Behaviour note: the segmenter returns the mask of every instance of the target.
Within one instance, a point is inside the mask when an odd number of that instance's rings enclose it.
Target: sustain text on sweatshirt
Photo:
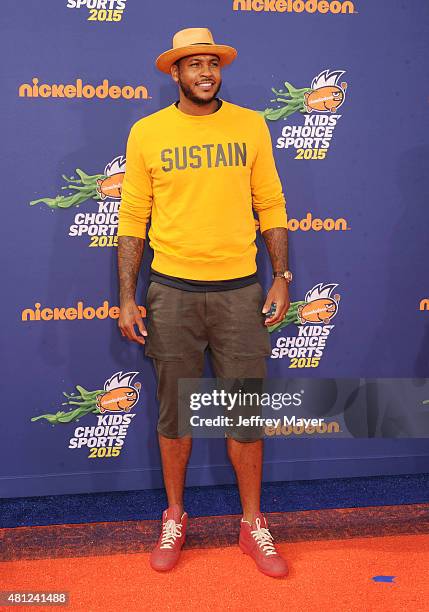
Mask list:
[[[146,225],[151,221],[148,237],[154,252],[153,269],[164,274],[193,280],[225,280],[250,275],[256,271],[256,229],[253,209],[258,214],[261,233],[270,228],[287,226],[285,200],[273,157],[271,138],[263,117],[254,111],[223,101],[219,111],[208,115],[200,116],[185,114],[173,104],[136,122],[131,129],[127,144],[126,165],[119,216],[118,235],[146,238]]]

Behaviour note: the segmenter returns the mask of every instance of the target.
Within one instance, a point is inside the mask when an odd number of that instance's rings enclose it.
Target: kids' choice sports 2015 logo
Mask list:
[[[121,21],[125,9],[127,0],[67,0],[67,8],[72,9],[83,9],[87,11],[88,14],[87,21],[112,22],[117,22]]]
[[[292,302],[284,320],[268,328],[271,334],[293,325],[288,335],[277,336],[271,355],[271,359],[279,359],[288,358],[290,362],[289,368],[318,368],[325,349],[327,340],[334,328],[331,322],[338,312],[340,299],[340,295],[334,292],[338,284],[318,284],[308,291],[303,301]]]
[[[271,101],[276,104],[260,112],[266,120],[272,122],[280,120],[289,121],[281,130],[281,135],[276,139],[276,149],[292,149],[295,153],[295,159],[307,159],[320,160],[325,158],[330,147],[335,129],[342,115],[337,112],[344,102],[346,97],[347,83],[341,79],[345,71],[341,70],[330,71],[324,69],[311,81],[311,86],[298,89],[288,82],[284,81],[284,89],[271,88],[275,96]],[[302,114],[303,122],[296,122],[296,114]]]
[[[88,458],[106,458],[119,456],[123,448],[129,427],[136,415],[130,411],[138,404],[141,387],[140,382],[132,383],[138,372],[125,372],[119,371],[112,375],[104,384],[104,388],[90,391],[79,385],[76,385],[76,393],[63,393],[67,401],[62,404],[69,409],[49,414],[45,414],[34,417],[30,420],[35,421],[44,419],[53,425],[65,424],[79,422],[83,417],[92,416],[96,418],[85,419],[85,425],[80,425],[75,428],[68,445],[68,449],[89,449]]]
[[[126,373],[118,372],[112,376],[109,380],[105,382],[104,389],[105,392],[97,396],[96,405],[101,413],[108,412],[120,412],[122,411],[129,412],[138,401],[141,384],[137,382],[133,387],[131,383],[137,372]]]
[[[75,210],[85,203],[94,199],[97,203],[97,210],[92,210],[85,212],[75,212],[67,234],[73,238],[85,238],[89,247],[113,247],[118,245],[118,238],[116,234],[118,220],[118,214],[126,165],[126,160],[124,156],[118,156],[107,164],[102,174],[89,175],[79,168],[75,169],[75,175],[69,177],[62,175],[65,185],[61,188],[66,193],[51,197],[42,197],[30,202],[30,206],[44,205],[56,211]],[[343,218],[334,219],[314,217],[312,212],[308,212],[302,219],[288,218],[288,229],[294,232],[299,230],[304,232],[311,231],[347,231],[351,229],[347,220]],[[260,227],[256,220],[256,228]]]
[[[116,232],[118,221],[118,214],[125,171],[126,161],[124,156],[118,156],[107,164],[102,174],[89,175],[79,168],[75,170],[76,175],[69,177],[62,175],[66,184],[61,188],[67,192],[65,195],[60,194],[55,197],[45,197],[31,201],[30,205],[44,204],[54,210],[76,209],[86,201],[95,200],[99,209],[88,212],[76,212],[69,228],[68,236],[77,238],[82,237],[87,239],[89,247],[108,247],[117,246],[117,239]]]

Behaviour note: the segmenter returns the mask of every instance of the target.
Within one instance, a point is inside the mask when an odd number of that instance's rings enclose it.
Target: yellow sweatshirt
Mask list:
[[[219,110],[209,115],[199,116],[186,114],[173,104],[136,122],[131,128],[126,151],[126,167],[119,215],[118,236],[146,237],[146,227],[151,217],[151,225],[148,234],[154,253],[152,269],[168,275],[195,280],[225,280],[250,275],[256,271],[256,230],[252,207],[258,213],[261,232],[274,227],[287,227],[285,200],[273,157],[270,134],[263,117],[254,111],[223,101]]]

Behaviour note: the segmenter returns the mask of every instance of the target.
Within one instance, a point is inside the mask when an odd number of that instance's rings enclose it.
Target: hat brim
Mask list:
[[[222,67],[231,63],[237,57],[237,49],[227,45],[205,44],[194,44],[175,49],[171,49],[163,53],[157,58],[155,63],[158,69],[165,73],[170,74],[170,67],[178,60],[186,56],[204,54],[216,55],[220,58],[220,63]]]

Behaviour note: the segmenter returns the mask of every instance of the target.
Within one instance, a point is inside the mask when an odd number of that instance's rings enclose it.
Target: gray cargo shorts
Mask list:
[[[157,430],[163,437],[176,438],[188,435],[179,424],[178,411],[178,381],[182,378],[199,378],[203,375],[205,349],[209,350],[213,370],[217,378],[257,378],[262,379],[266,377],[266,357],[271,354],[271,345],[268,331],[264,323],[265,318],[261,311],[265,300],[263,289],[258,282],[242,288],[223,291],[193,292],[170,287],[156,282],[150,282],[146,299],[146,326],[148,333],[145,346],[145,354],[153,359],[157,380],[157,396],[159,403],[159,416]],[[237,430],[227,435],[243,442],[263,438],[263,430],[259,428],[257,434]]]

